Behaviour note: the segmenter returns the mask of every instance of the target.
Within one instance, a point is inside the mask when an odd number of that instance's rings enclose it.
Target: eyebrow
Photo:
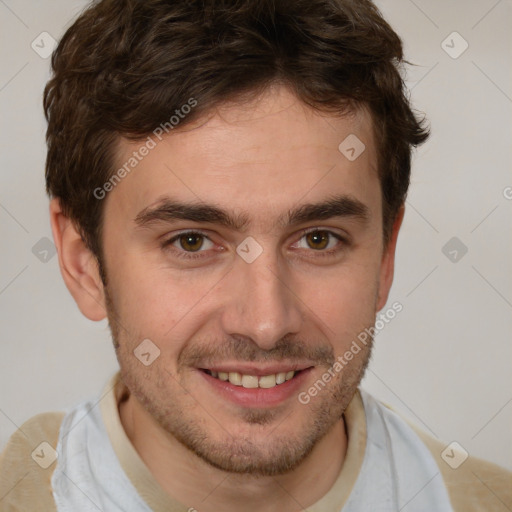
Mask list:
[[[138,227],[145,228],[155,223],[164,222],[169,223],[176,220],[184,220],[217,224],[238,231],[246,231],[250,223],[250,217],[244,213],[238,214],[224,210],[214,205],[202,203],[180,202],[164,196],[155,206],[145,208],[136,215],[134,222]],[[291,226],[312,221],[326,220],[337,217],[344,218],[353,218],[362,222],[368,222],[370,215],[369,208],[362,202],[348,195],[338,195],[321,202],[304,204],[281,215],[277,220],[277,227]]]

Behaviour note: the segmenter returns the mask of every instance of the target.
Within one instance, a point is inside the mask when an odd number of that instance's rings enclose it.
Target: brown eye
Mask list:
[[[193,252],[197,251],[202,248],[204,236],[197,233],[184,233],[178,237],[180,245],[184,250]]]
[[[312,249],[319,250],[325,249],[329,243],[330,233],[326,231],[314,231],[306,234],[306,239],[308,244]]]
[[[162,249],[170,252],[177,257],[193,259],[201,257],[207,257],[208,253],[208,249],[212,249],[214,247],[214,243],[209,238],[209,237],[201,232],[195,231],[184,231],[165,241],[162,244]]]
[[[350,245],[349,241],[341,235],[335,232],[325,229],[317,229],[302,230],[300,239],[291,247],[298,249],[307,250],[306,253],[308,252],[316,257],[334,257],[341,253],[344,249]]]

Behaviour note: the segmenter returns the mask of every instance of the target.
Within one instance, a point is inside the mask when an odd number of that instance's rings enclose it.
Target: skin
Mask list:
[[[363,109],[343,117],[321,114],[302,104],[286,87],[276,85],[248,105],[225,104],[207,118],[170,133],[106,196],[103,237],[108,288],[101,282],[96,261],[69,220],[62,213],[57,198],[51,201],[50,214],[62,274],[82,313],[91,320],[109,318],[122,377],[132,394],[120,407],[121,422],[132,443],[162,488],[179,501],[202,512],[237,510],[242,503],[245,510],[296,511],[315,503],[331,488],[343,464],[348,441],[342,415],[363,375],[371,352],[368,345],[306,405],[296,399],[326,372],[336,357],[344,353],[362,330],[374,325],[376,313],[384,307],[392,282],[396,241],[403,216],[403,207],[397,216],[389,243],[384,245],[382,233],[382,201],[370,115]],[[272,364],[308,366],[299,387],[276,405],[241,405],[225,398],[198,369],[223,365],[244,368],[249,364],[265,370]],[[186,220],[160,221],[139,227],[134,220],[141,211],[158,203],[165,195],[181,201],[209,203],[248,218],[245,232],[212,223]],[[277,225],[276,218],[303,204],[325,201],[334,195],[345,195],[365,205],[368,217],[346,216],[311,221],[291,226]],[[198,241],[200,258],[189,260],[177,257],[191,247],[179,239],[165,249],[161,242],[190,229],[202,231],[206,237]],[[349,134],[355,134],[367,147],[352,163],[337,148]],[[151,339],[161,354],[147,367],[133,355],[143,339]],[[264,250],[251,264],[244,261],[235,250],[250,235]],[[140,145],[120,139],[116,162],[121,166]],[[325,243],[302,234],[303,229],[316,228],[328,237]],[[346,237],[346,243],[325,234],[326,230]],[[337,247],[339,252],[322,257],[321,252]]]

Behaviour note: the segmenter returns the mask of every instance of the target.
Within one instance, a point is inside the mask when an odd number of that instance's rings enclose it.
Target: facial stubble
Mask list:
[[[189,390],[179,381],[185,372],[179,371],[173,376],[164,366],[164,353],[149,367],[143,366],[133,354],[133,350],[140,341],[123,327],[113,299],[105,287],[107,314],[118,361],[121,369],[121,378],[132,395],[165,433],[178,441],[197,457],[209,465],[226,472],[259,476],[273,476],[288,473],[299,467],[311,453],[320,440],[334,428],[338,421],[343,421],[343,414],[364,375],[370,359],[372,344],[369,344],[306,405],[295,400],[291,411],[290,406],[265,409],[244,408],[238,411],[234,420],[219,418]],[[294,425],[290,423],[290,418],[297,409],[302,410],[299,422]],[[246,434],[241,434],[232,428],[234,422],[243,424]],[[297,349],[289,345],[280,345],[285,348],[280,353],[297,353]],[[212,428],[219,432],[212,436]],[[290,432],[290,427],[296,427],[295,432]],[[326,372],[329,365],[323,365]],[[171,402],[168,397],[175,397]]]

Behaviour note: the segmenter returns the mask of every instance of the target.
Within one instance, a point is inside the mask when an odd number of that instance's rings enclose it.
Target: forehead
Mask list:
[[[225,104],[200,120],[171,131],[160,139],[153,135],[141,142],[130,142],[121,138],[117,152],[116,169],[124,167],[138,153],[137,162],[107,196],[108,210],[134,219],[140,210],[156,203],[164,196],[186,201],[205,202],[245,212],[257,222],[265,223],[270,215],[277,215],[301,202],[311,202],[335,194],[350,195],[377,211],[380,207],[380,187],[378,179],[376,153],[371,118],[367,111],[359,110],[340,116],[319,113],[304,104],[285,88],[272,88],[253,102]],[[141,159],[140,148],[145,145],[151,147]]]

